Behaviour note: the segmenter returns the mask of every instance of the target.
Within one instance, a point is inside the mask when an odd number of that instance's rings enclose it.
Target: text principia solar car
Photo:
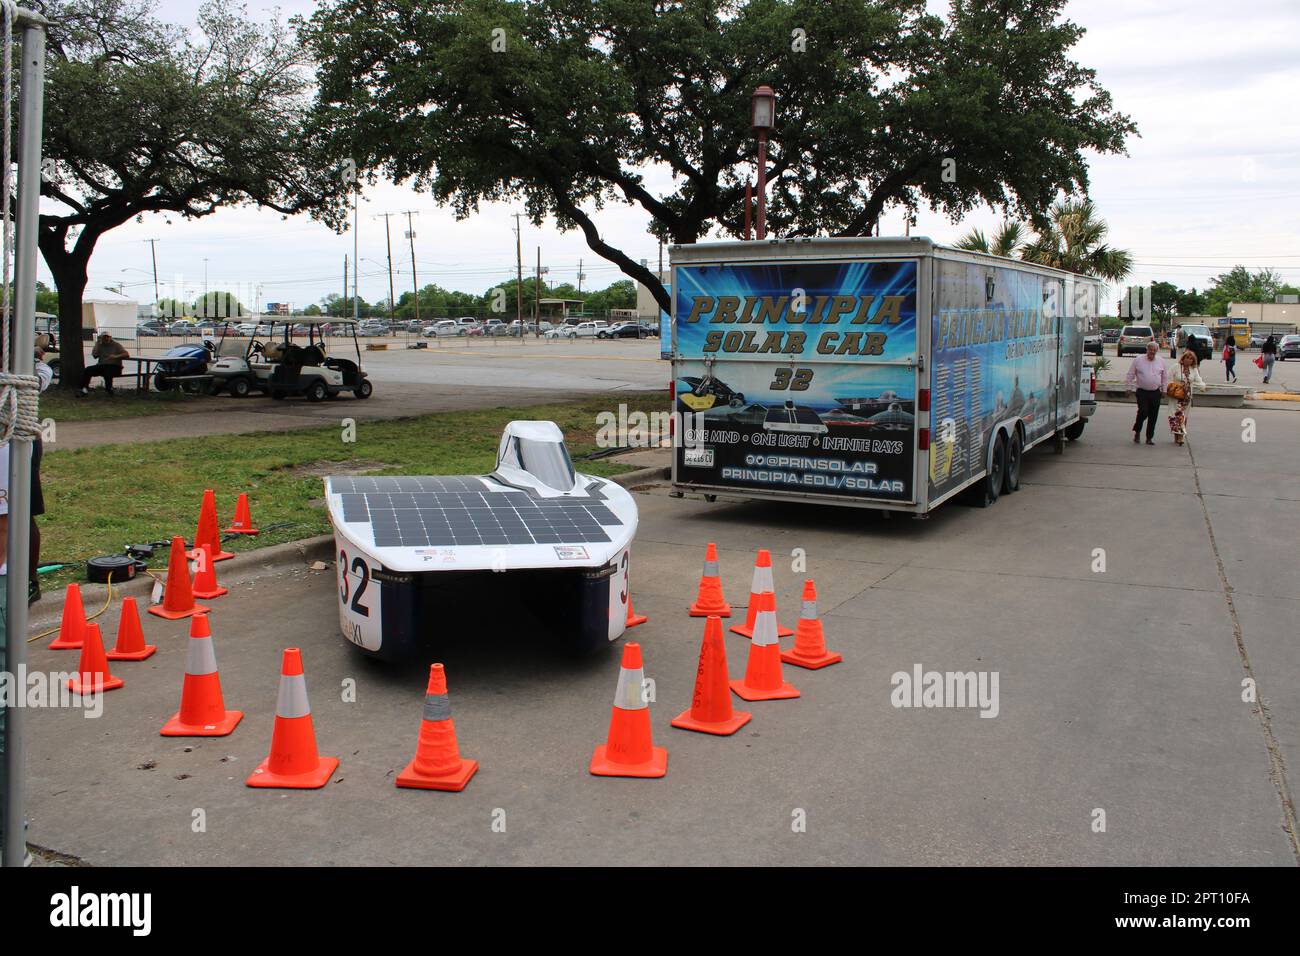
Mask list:
[[[548,421],[513,421],[504,429],[494,472],[481,476],[326,477],[327,504],[335,535],[340,627],[345,638],[369,653],[390,660],[408,655],[428,635],[436,635],[439,610],[459,594],[476,585],[523,602],[546,623],[558,642],[578,651],[594,651],[620,637],[625,627],[629,597],[629,547],[639,522],[635,501],[627,491],[613,482],[575,472],[558,425]]]

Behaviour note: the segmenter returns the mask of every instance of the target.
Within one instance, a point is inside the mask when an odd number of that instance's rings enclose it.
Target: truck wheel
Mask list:
[[[989,470],[981,484],[983,493],[982,499],[976,502],[982,507],[988,507],[997,501],[1000,495],[1006,471],[1007,453],[1007,443],[1005,435],[1000,433],[996,441]]]
[[[247,378],[239,377],[229,381],[228,388],[232,396],[238,398],[243,398],[248,396],[251,389],[250,383]]]
[[[1017,430],[1012,435],[1007,452],[1005,471],[1002,487],[1004,493],[1013,493],[1019,489],[1021,477],[1021,467],[1023,455],[1023,439]]]
[[[328,390],[323,380],[317,379],[309,384],[305,390],[305,394],[308,400],[314,402],[319,402],[324,400],[328,395]]]
[[[1080,419],[1067,427],[1064,431],[1065,438],[1070,441],[1077,441],[1082,435],[1087,423],[1085,419]]]

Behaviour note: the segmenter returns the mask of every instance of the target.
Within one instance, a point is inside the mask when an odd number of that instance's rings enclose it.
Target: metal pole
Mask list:
[[[356,189],[354,197],[354,248],[353,259],[354,263],[353,276],[353,315],[354,321],[359,320],[359,309],[358,284],[360,267],[359,248],[359,189]]]
[[[756,226],[756,238],[761,241],[765,238],[766,230],[766,201],[765,197],[766,183],[766,158],[767,132],[760,130],[759,135],[757,181],[758,204]]]
[[[752,183],[747,180],[745,188],[744,230],[744,239],[747,241],[751,240],[751,225],[753,198],[752,195],[753,190]]]
[[[410,246],[410,251],[412,272],[415,312],[415,317],[418,323],[420,320],[420,309],[418,280],[415,259],[414,241],[415,233],[413,229],[412,216],[412,212],[407,210],[408,225],[407,236]]]
[[[27,20],[24,25],[21,52],[18,197],[15,250],[15,307],[11,315],[11,355],[6,357],[14,374],[33,375],[34,367],[35,303],[45,48],[45,29]],[[9,527],[7,561],[7,670],[15,677],[25,669],[28,619],[27,591],[29,568],[32,444],[27,440],[11,442],[9,486]],[[4,825],[2,865],[20,867],[26,860],[23,802],[25,779],[24,706],[6,708]]]
[[[384,213],[386,235],[388,274],[390,287],[389,310],[388,308],[390,325],[394,317],[395,311],[395,295],[392,262],[390,218],[390,214]]]

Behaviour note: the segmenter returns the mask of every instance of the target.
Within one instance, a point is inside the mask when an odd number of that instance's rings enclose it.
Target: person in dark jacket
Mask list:
[[[92,378],[98,376],[104,379],[106,393],[110,396],[114,394],[113,387],[113,379],[122,373],[122,361],[130,356],[128,351],[107,332],[103,332],[99,336],[92,350],[92,357],[98,361],[84,370],[80,389],[77,394],[81,397],[87,396]]]
[[[1269,384],[1274,364],[1277,354],[1277,341],[1275,336],[1269,335],[1261,348],[1261,352],[1263,376],[1263,384]]]

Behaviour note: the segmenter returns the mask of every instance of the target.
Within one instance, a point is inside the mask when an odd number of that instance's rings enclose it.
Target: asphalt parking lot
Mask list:
[[[1300,416],[1277,410],[1195,409],[1189,448],[1130,443],[1131,408],[1103,404],[1083,438],[1059,456],[1041,448],[1026,456],[1023,490],[985,510],[948,504],[926,522],[823,507],[671,499],[663,486],[638,494],[642,522],[634,545],[633,598],[650,622],[634,631],[657,689],[651,709],[656,744],[669,748],[668,775],[660,780],[594,778],[585,768],[607,728],[620,650],[577,661],[557,655],[527,611],[507,601],[453,610],[429,625],[429,656],[400,667],[367,662],[338,636],[334,571],[285,570],[236,582],[211,615],[227,706],[247,712],[231,737],[201,740],[157,736],[178,703],[187,627],[145,617],[146,638],[161,649],[150,661],[113,667],[126,681],[96,721],[68,708],[29,714],[28,802],[32,843],[91,864],[442,864],[446,863],[1296,865],[1289,769],[1300,766],[1295,528],[1300,517]],[[756,547],[772,549],[781,623],[793,626],[804,575],[791,572],[791,553],[802,548],[818,588],[828,642],[846,661],[821,671],[785,670],[801,699],[745,705],[755,718],[732,738],[670,730],[668,721],[690,704],[702,623],[687,616],[707,541],[718,542],[727,599],[744,606]],[[242,781],[269,749],[281,648],[302,646],[320,752],[343,760],[332,782],[322,791],[249,790]],[[392,777],[413,755],[429,661],[445,662],[461,751],[482,769],[461,794],[395,789]],[[891,674],[923,669],[997,673],[998,715],[985,720],[975,709],[902,709],[891,705]],[[30,648],[30,669],[75,669],[73,652],[49,652],[45,641]],[[731,674],[742,671],[748,642],[727,636]],[[1254,679],[1265,708],[1242,700],[1245,679]],[[1254,419],[1256,442],[1243,442],[1244,418]]]

